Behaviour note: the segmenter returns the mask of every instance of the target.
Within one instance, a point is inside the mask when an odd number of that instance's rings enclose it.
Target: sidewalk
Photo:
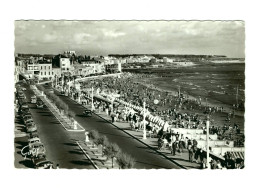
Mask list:
[[[154,138],[150,136],[148,132],[146,134],[147,139],[143,139],[143,130],[135,131],[137,130],[131,130],[130,124],[126,122],[118,122],[118,121],[113,123],[112,124],[111,119],[105,112],[99,111],[101,112],[95,111],[94,113],[110,123],[115,126],[119,128],[130,135],[134,137],[149,147],[155,150],[162,155],[177,164],[181,167],[185,169],[198,169],[200,168],[200,164],[193,162],[194,163],[189,162],[188,150],[184,149],[183,153],[178,153],[177,151],[175,156],[172,155],[170,150],[169,148],[165,148],[160,150],[157,149],[158,144],[158,138]],[[91,109],[91,105],[83,105],[80,103],[78,103],[78,100],[73,100],[86,108]]]

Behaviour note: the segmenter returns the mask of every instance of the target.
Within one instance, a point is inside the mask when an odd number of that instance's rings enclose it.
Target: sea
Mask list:
[[[216,63],[196,64],[193,66],[178,67],[156,68],[138,70],[137,72],[142,73],[147,73],[154,76],[146,78],[144,78],[144,82],[151,84],[158,88],[175,92],[179,90],[183,94],[188,96],[192,96],[198,99],[201,98],[202,101],[221,106],[226,105],[231,107],[235,104],[239,104],[244,105],[245,99],[245,63],[227,63]]]

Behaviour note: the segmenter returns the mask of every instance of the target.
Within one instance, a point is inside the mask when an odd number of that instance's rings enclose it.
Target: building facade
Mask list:
[[[38,63],[39,73],[39,79],[48,78],[48,79],[52,79],[52,78],[54,75],[52,68],[52,63],[45,61],[41,61]]]

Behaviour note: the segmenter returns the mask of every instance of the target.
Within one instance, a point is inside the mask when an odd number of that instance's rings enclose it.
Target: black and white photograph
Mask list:
[[[14,161],[13,165],[15,169],[65,169],[114,170],[146,169],[201,170],[243,170],[246,166],[245,128],[249,126],[245,122],[245,87],[245,21],[241,20],[100,20],[22,20],[14,20],[14,112]]]

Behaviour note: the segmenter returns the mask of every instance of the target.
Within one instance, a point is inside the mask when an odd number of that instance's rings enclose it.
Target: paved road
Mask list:
[[[35,108],[35,104],[28,103],[30,108],[31,113],[35,122],[37,126],[37,130],[40,138],[46,149],[46,153],[47,157],[50,161],[54,162],[54,166],[59,163],[60,168],[73,169],[73,168],[80,169],[92,169],[94,168],[90,162],[86,158],[83,154],[79,147],[75,143],[76,139],[84,136],[83,133],[75,133],[67,132],[49,110],[48,108],[39,109]],[[24,92],[29,103],[30,98],[33,94],[32,90],[29,89],[29,87],[24,85],[28,89]]]
[[[114,127],[114,126],[96,115],[94,115],[91,117],[86,117],[82,116],[82,111],[83,113],[84,108],[67,97],[65,96],[60,96],[61,99],[68,104],[69,108],[76,113],[76,119],[85,129],[89,131],[93,129],[97,130],[101,134],[107,136],[108,140],[111,142],[117,143],[122,150],[122,151],[127,153],[134,157],[136,161],[134,168],[139,169],[158,169],[162,168],[167,169],[178,169],[179,167],[153,150],[148,147],[119,129]],[[58,95],[56,91],[54,92]]]

